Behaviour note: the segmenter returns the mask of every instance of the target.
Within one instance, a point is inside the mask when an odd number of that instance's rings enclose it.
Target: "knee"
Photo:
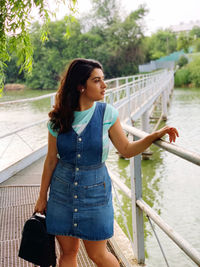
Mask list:
[[[103,263],[101,262],[105,262],[104,261],[107,256],[107,252],[105,251],[104,253],[96,251],[97,252],[90,252],[89,251],[88,256],[94,263],[98,264],[96,265]]]
[[[61,250],[61,255],[62,257],[69,256],[77,256],[79,250],[79,246],[73,246],[75,247],[71,247],[67,249]]]

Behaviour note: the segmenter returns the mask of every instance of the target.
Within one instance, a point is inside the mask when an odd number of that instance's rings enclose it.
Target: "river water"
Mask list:
[[[194,164],[190,163],[152,145],[151,149],[153,154],[150,160],[142,161],[143,198],[163,219],[189,242],[194,247],[200,252],[200,168]],[[177,144],[187,149],[200,153],[200,89],[179,89],[175,89],[168,110],[168,119],[167,124],[174,126],[178,129],[180,136],[177,141]],[[14,162],[19,157],[24,156],[40,146],[46,142],[47,136],[46,124],[44,123],[36,127],[33,127],[20,133],[18,136],[10,136],[0,140],[0,170]],[[41,100],[32,103],[20,104],[0,107],[0,135],[19,128],[28,123],[47,118],[47,114],[50,108],[50,104],[48,100]],[[196,266],[156,225],[155,228],[169,263],[169,267],[189,267]],[[162,267],[166,266],[155,237],[145,216],[145,237],[146,263],[148,267]],[[112,171],[130,188],[130,181],[129,160],[120,159],[113,149],[110,153],[107,164]],[[119,192],[119,198],[124,211],[126,215],[128,225],[131,233],[131,205],[130,201],[123,193]],[[125,232],[123,225],[123,220],[114,195],[115,209],[115,216],[118,222]]]

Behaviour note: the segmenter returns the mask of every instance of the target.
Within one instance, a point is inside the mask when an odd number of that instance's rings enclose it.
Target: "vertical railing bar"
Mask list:
[[[159,239],[154,228],[150,218],[147,214],[147,217],[149,221],[150,225],[155,236],[159,246],[164,259],[167,266],[168,267],[169,267],[169,265],[163,249]]]
[[[117,193],[117,191],[113,182],[112,181],[112,186],[113,186],[116,197],[119,207],[121,211],[122,216],[124,223],[125,226],[129,237],[129,239],[131,243],[133,251],[134,252],[133,240],[132,240],[131,236],[127,223],[127,221],[123,212],[123,210],[120,203]]]
[[[142,196],[142,190],[141,169],[141,156],[140,154],[130,159],[130,164],[131,184],[131,189],[132,209],[132,223],[133,235],[134,251],[134,255],[140,265],[140,263],[144,264],[145,260],[144,238],[144,229],[143,216],[143,212],[136,204],[137,199],[141,198]],[[134,137],[135,140],[138,140],[138,138]]]

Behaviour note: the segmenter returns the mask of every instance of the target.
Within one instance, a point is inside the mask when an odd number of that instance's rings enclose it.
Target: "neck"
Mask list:
[[[83,97],[80,97],[79,102],[79,106],[78,111],[83,111],[88,109],[92,107],[94,103],[95,102],[90,100],[86,99],[88,100],[81,98]]]

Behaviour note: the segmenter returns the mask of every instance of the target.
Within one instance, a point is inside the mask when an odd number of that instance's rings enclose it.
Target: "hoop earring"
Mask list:
[[[81,89],[81,93],[85,92],[84,91],[84,89]]]

